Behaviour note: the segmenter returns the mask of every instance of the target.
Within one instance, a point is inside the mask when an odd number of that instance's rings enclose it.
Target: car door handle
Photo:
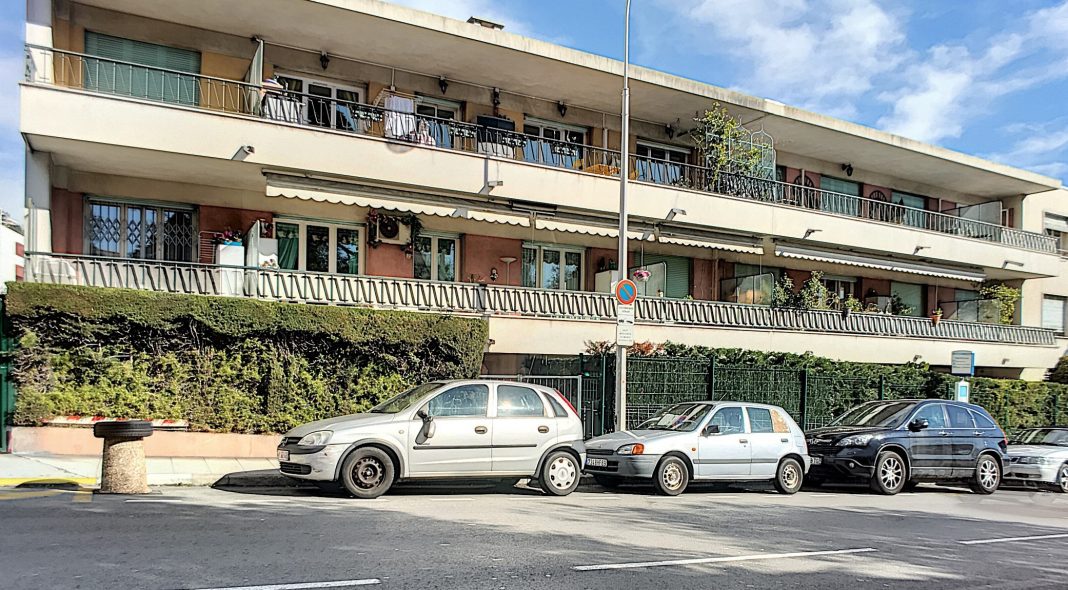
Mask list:
[[[941,431],[940,430],[939,435],[944,437],[949,435],[949,433],[945,431]]]
[[[788,443],[789,441],[789,439],[787,438],[782,438],[781,437],[780,442],[784,443]]]
[[[485,426],[476,426],[474,430],[475,433],[480,434],[485,434],[489,431],[488,430]]]
[[[747,444],[748,442],[748,440],[746,439],[739,439],[740,444]]]
[[[984,432],[980,431],[975,431],[974,433],[973,431],[973,436],[983,436],[984,434]]]
[[[543,425],[538,427],[538,432],[544,434],[549,432],[550,430],[548,426]]]

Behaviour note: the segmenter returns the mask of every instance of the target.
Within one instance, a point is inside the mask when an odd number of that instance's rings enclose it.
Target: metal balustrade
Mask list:
[[[26,82],[74,88],[105,94],[253,117],[275,123],[321,128],[418,145],[480,154],[532,164],[615,177],[620,175],[621,159],[618,151],[420,114],[292,91],[268,89],[251,84],[37,46],[26,45]],[[1043,234],[862,197],[631,154],[629,161],[630,176],[634,181],[702,191],[751,200],[800,207],[824,213],[856,217],[1041,252],[1058,253],[1056,239]]]
[[[27,259],[27,281],[97,287],[125,288],[185,294],[233,296],[279,301],[489,316],[510,316],[611,322],[615,317],[615,299],[607,294],[362,276],[172,262],[122,259],[72,255],[29,253]],[[1040,328],[943,320],[936,326],[930,319],[879,314],[783,309],[757,305],[658,298],[638,298],[635,318],[642,324],[813,332],[817,333],[969,341],[1048,346],[1056,344],[1054,331]]]

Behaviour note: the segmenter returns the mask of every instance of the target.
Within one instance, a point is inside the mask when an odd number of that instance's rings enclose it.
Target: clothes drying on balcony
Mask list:
[[[410,139],[417,130],[415,111],[415,103],[413,99],[407,97],[395,95],[389,95],[385,97],[384,106],[386,110],[385,117],[385,136],[391,138]]]
[[[263,98],[262,112],[264,117],[272,120],[298,124],[303,123],[303,104],[299,99],[276,92],[268,91]]]

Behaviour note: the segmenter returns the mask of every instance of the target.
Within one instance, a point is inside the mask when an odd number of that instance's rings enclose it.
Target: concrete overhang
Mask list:
[[[255,2],[219,2],[215,0],[79,0],[83,4],[235,35],[262,38],[269,42],[290,45],[460,81],[501,88],[505,92],[566,102],[574,108],[587,108],[618,116],[622,61],[375,0],[259,0]],[[1029,194],[1062,186],[1059,180],[753,96],[642,67],[632,66],[632,117],[666,124],[678,118],[685,120],[714,101],[723,103],[744,122],[753,121],[774,137],[779,150],[830,162],[850,162],[856,169],[874,171],[965,194],[991,199]]]

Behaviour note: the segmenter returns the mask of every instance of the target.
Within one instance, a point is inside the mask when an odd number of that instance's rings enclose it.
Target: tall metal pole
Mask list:
[[[619,274],[617,281],[627,277],[628,261],[628,246],[627,193],[629,170],[629,113],[630,107],[629,84],[629,29],[631,0],[626,0],[625,7],[624,56],[623,86],[622,91],[620,166],[620,195],[618,261],[617,266]],[[616,360],[616,431],[626,430],[627,354],[626,347],[617,345]]]

